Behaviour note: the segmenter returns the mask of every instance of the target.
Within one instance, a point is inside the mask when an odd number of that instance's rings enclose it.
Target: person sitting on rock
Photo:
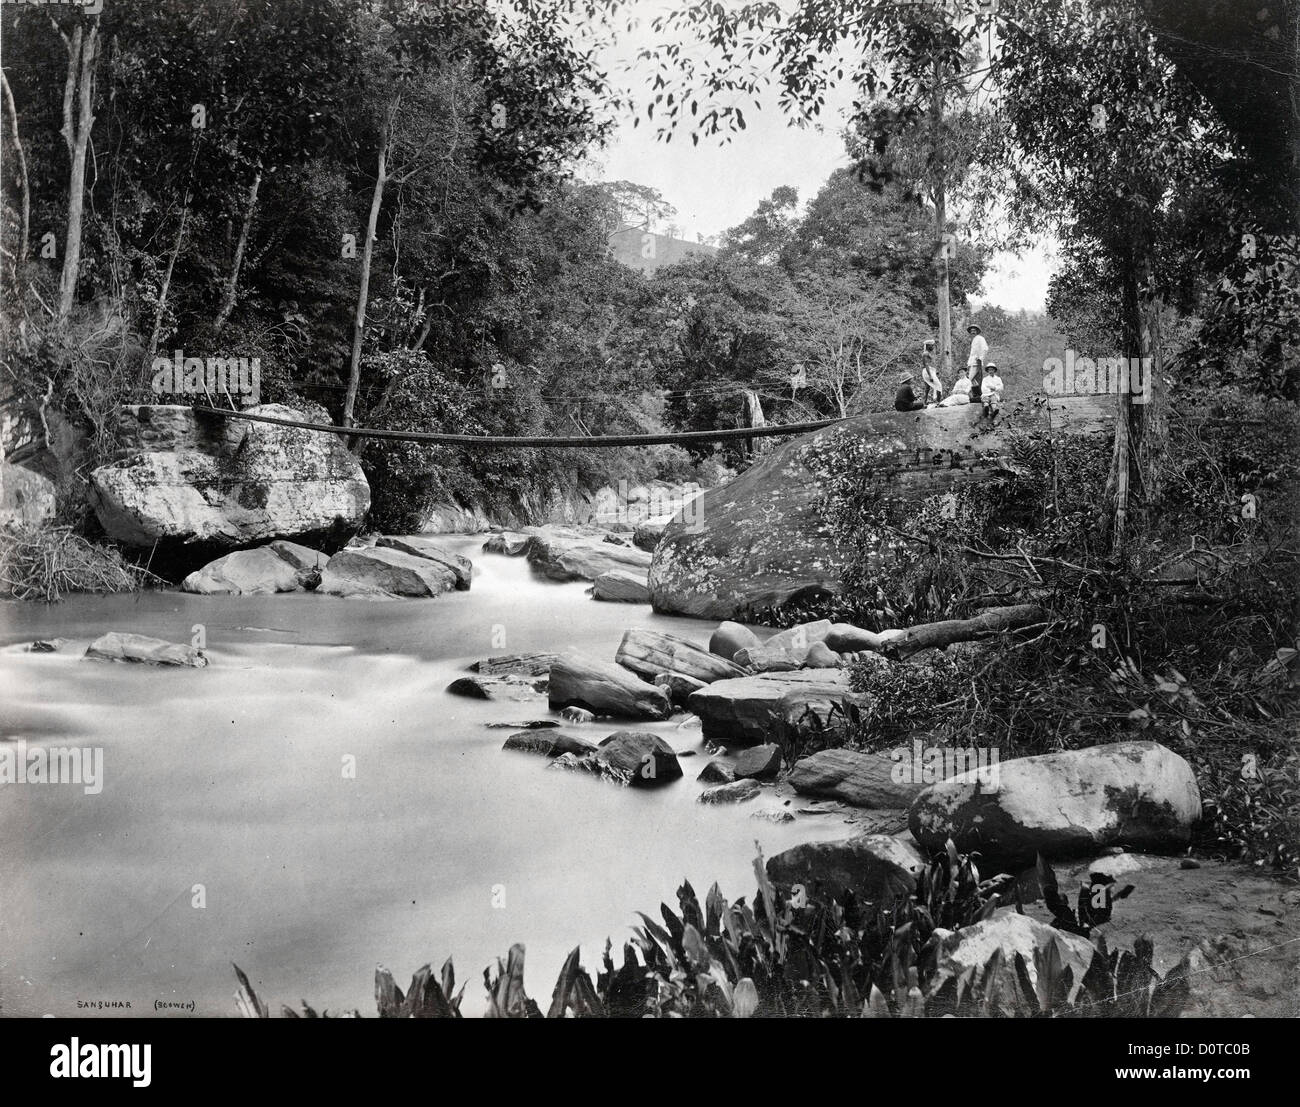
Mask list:
[[[912,387],[913,373],[907,372],[900,376],[894,404],[896,410],[905,412],[922,409],[925,405],[922,401],[917,399]]]
[[[1003,381],[998,373],[996,364],[989,362],[985,368],[985,372],[982,383],[981,399],[985,415],[991,418],[996,416],[1000,408]]]
[[[970,391],[971,385],[969,368],[963,368],[954,382],[951,393],[938,404],[945,407],[970,403]]]

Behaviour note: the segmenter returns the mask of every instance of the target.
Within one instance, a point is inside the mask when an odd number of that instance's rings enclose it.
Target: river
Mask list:
[[[751,816],[783,805],[780,794],[734,808],[699,805],[696,775],[707,759],[691,715],[648,726],[683,752],[684,779],[654,790],[621,789],[588,776],[549,770],[543,757],[500,750],[509,730],[486,728],[488,722],[549,717],[544,701],[501,704],[448,695],[444,689],[477,657],[575,647],[610,660],[626,627],[647,626],[706,642],[710,624],[655,615],[645,606],[593,602],[583,583],[557,584],[534,577],[525,561],[480,553],[482,537],[437,537],[475,562],[473,589],[428,600],[365,601],[310,595],[207,597],[176,592],[72,597],[52,606],[0,601],[0,738],[35,744],[103,747],[103,788],[95,795],[72,783],[0,785],[0,1015],[156,1014],[234,1015],[235,961],[276,1013],[281,1002],[373,1014],[374,966],[386,964],[403,988],[418,965],[453,956],[468,1015],[483,1011],[482,971],[515,942],[526,944],[528,993],[545,1009],[565,953],[578,943],[594,980],[606,935],[620,948],[639,909],[655,915],[686,876],[702,896],[715,879],[728,899],[753,895],[755,842],[767,857],[798,842],[843,837],[845,825],[835,816],[804,816],[783,825]],[[109,629],[190,643],[201,627],[211,666],[195,670],[83,662],[84,646]],[[595,740],[627,724],[596,723],[567,728]],[[58,653],[25,652],[32,639],[68,638]]]

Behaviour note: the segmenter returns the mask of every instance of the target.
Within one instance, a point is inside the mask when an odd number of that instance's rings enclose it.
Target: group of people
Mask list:
[[[971,342],[967,362],[954,382],[951,390],[945,397],[943,383],[934,364],[933,344],[927,341],[923,354],[922,378],[925,391],[924,399],[918,398],[913,387],[914,373],[908,372],[901,375],[895,399],[895,410],[909,411],[938,406],[946,407],[972,403],[981,403],[986,416],[994,418],[1000,409],[1003,384],[995,363],[987,361],[988,347],[978,325],[972,323],[967,329]]]

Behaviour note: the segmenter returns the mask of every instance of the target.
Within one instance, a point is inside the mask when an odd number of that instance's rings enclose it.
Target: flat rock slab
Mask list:
[[[329,561],[329,555],[304,545],[286,540],[275,540],[266,547],[275,552],[280,558],[299,570],[322,570]]]
[[[183,591],[201,594],[270,594],[304,590],[300,571],[269,546],[255,549],[234,552],[224,556],[187,575],[182,584]]]
[[[605,572],[595,578],[592,593],[595,600],[610,602],[649,603],[649,592],[645,576],[628,570],[615,569]]]
[[[928,786],[914,801],[908,813],[912,835],[926,848],[937,849],[950,837],[962,853],[978,850],[988,859],[1010,864],[1032,862],[1037,853],[1049,858],[1091,855],[1110,845],[1153,852],[1174,852],[1187,847],[1193,825],[1201,816],[1200,794],[1192,768],[1183,758],[1155,742],[1125,742],[1066,752],[1014,759]]]
[[[110,632],[93,641],[84,654],[84,660],[115,661],[170,666],[203,667],[209,664],[208,659],[198,650],[192,647],[142,635],[128,633]]]
[[[524,730],[508,737],[502,746],[502,750],[509,750],[542,754],[548,757],[553,757],[568,753],[584,756],[594,752],[598,747],[588,740],[559,731]]]
[[[550,670],[558,655],[550,653],[537,653],[539,654],[497,655],[472,663],[469,669],[483,676],[518,675],[523,676],[544,676],[549,674]]]
[[[761,791],[760,785],[755,780],[738,780],[707,789],[698,795],[698,802],[709,805],[738,804],[757,798]]]
[[[332,556],[323,572],[318,592],[345,597],[405,597],[424,598],[436,596],[457,587],[455,572],[437,562],[390,548],[348,548]]]
[[[472,562],[467,558],[448,550],[429,540],[415,536],[401,537],[383,536],[376,540],[376,548],[389,548],[433,561],[454,574],[456,590],[466,591],[470,590],[473,573]]]
[[[827,749],[801,759],[795,764],[787,779],[798,794],[838,800],[853,807],[872,809],[906,809],[924,789],[925,784],[913,783],[898,772],[899,764],[884,754],[860,752],[843,749]]]
[[[786,673],[762,674],[718,681],[691,695],[687,707],[702,719],[704,740],[727,745],[756,745],[780,739],[783,728],[781,701],[789,693],[813,694],[834,700],[855,696],[841,670],[805,670]]]
[[[775,883],[786,887],[823,888],[837,896],[850,889],[859,897],[877,903],[895,896],[909,894],[926,864],[924,857],[914,844],[902,838],[878,834],[866,834],[839,841],[805,843],[771,857],[766,864],[768,876]]]
[[[634,627],[625,632],[615,657],[618,664],[648,680],[663,672],[680,673],[707,684],[721,680],[744,676],[744,671],[734,664],[683,638],[644,628]]]
[[[446,691],[452,694],[493,701],[509,701],[524,702],[544,693],[547,681],[517,676],[476,676],[460,677],[448,685]]]
[[[588,711],[597,716],[633,718],[667,719],[673,710],[668,696],[663,690],[641,679],[620,665],[591,658],[576,652],[570,652],[561,656],[552,666],[548,691],[550,707],[554,710],[576,708]]]
[[[593,537],[568,537],[552,534],[537,534],[532,537],[527,550],[527,557],[533,570],[548,578],[556,581],[595,580],[603,574],[616,570],[628,571],[644,579],[649,570],[652,555],[635,547],[608,543]]]

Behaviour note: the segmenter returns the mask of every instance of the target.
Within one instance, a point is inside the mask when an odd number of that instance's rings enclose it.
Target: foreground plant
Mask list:
[[[608,940],[596,982],[580,964],[578,947],[566,957],[544,1017],[931,1017],[949,1015],[988,1017],[1176,1017],[1190,1000],[1191,960],[1186,958],[1164,978],[1154,970],[1152,942],[1140,938],[1132,951],[1110,949],[1099,935],[1087,970],[1078,976],[1059,936],[1032,951],[1032,966],[1020,952],[1008,961],[999,947],[985,962],[958,973],[941,971],[941,947],[955,932],[991,920],[1009,898],[1022,914],[1017,880],[1005,873],[982,881],[973,857],[959,855],[950,841],[910,887],[899,882],[881,904],[861,902],[850,890],[838,897],[797,887],[788,896],[770,882],[760,853],[753,864],[758,886],[752,908],[743,898],[730,905],[713,884],[702,905],[688,881],[678,889],[678,912],[660,904],[661,924],[643,914],[616,968]],[[457,992],[450,958],[435,978],[428,964],[417,970],[405,994],[382,966],[375,973],[378,1015],[387,1018],[459,1018],[463,987]],[[1131,894],[1104,874],[1090,874],[1074,910],[1060,894],[1052,868],[1040,857],[1037,873],[1056,928],[1084,937],[1110,918],[1113,903]],[[484,970],[488,1018],[541,1018],[542,1010],[524,991],[524,946],[516,944],[494,969]],[[270,1017],[237,965],[239,1010],[247,1017]],[[284,1017],[323,1017],[303,1001],[300,1013],[282,1006]]]

